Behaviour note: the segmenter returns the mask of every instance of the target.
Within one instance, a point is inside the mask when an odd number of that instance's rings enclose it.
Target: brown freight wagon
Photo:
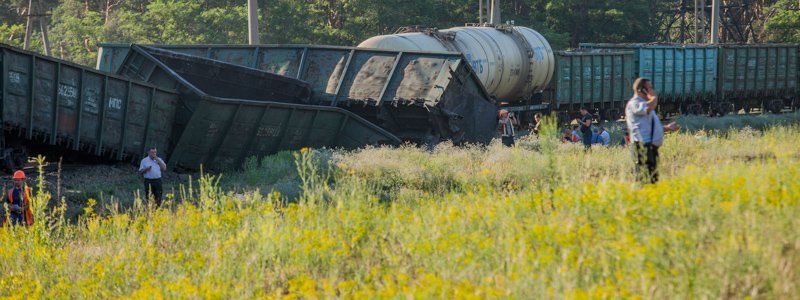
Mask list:
[[[26,146],[43,146],[69,150],[95,157],[104,157],[117,160],[133,159],[144,154],[147,147],[155,146],[168,158],[173,145],[171,135],[178,95],[174,91],[157,87],[150,84],[107,73],[6,45],[0,43],[0,64],[2,68],[0,82],[0,108],[4,133],[0,139],[0,161],[6,169],[20,168],[27,158]]]

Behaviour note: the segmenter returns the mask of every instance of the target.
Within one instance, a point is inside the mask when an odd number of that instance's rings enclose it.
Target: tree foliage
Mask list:
[[[765,28],[769,35],[769,39],[778,42],[792,42],[796,43],[800,42],[800,3],[796,0],[780,0],[771,7],[775,14],[775,16],[765,23]]]
[[[53,55],[91,65],[97,56],[97,42],[143,43],[247,43],[246,0],[44,0],[44,7],[52,14],[48,19]],[[294,43],[354,45],[373,35],[392,33],[400,26],[415,25],[443,28],[478,22],[478,0],[261,0],[259,25],[262,43]],[[674,6],[678,0],[664,1],[636,0],[504,0],[502,4],[503,20],[514,20],[516,25],[528,26],[542,33],[555,49],[574,47],[580,42],[642,42],[657,41],[660,23],[655,12]],[[771,41],[800,41],[800,11],[791,9],[797,6],[796,0],[771,0],[771,18],[764,22],[764,31]],[[18,46],[23,44],[28,0],[6,0],[0,2],[0,42]],[[35,51],[41,49],[37,25],[31,45]]]

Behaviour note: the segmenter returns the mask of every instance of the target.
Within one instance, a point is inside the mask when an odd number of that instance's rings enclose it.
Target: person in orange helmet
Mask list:
[[[3,220],[4,225],[5,224],[10,221],[11,225],[17,225],[28,226],[33,224],[33,216],[30,208],[31,188],[25,185],[26,174],[22,170],[14,171],[13,178],[15,186],[7,191],[7,198],[10,215],[7,220]]]

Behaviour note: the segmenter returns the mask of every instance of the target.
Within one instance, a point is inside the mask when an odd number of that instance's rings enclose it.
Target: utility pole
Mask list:
[[[502,24],[501,23],[501,17],[499,0],[491,0],[490,20],[489,22],[494,25]]]
[[[33,23],[37,20],[39,21],[39,25],[42,37],[42,42],[45,54],[49,56],[50,55],[50,48],[45,17],[49,15],[41,12],[40,12],[44,6],[42,0],[38,0],[34,5],[34,0],[29,0],[26,19],[26,25],[23,48],[25,50],[29,50],[33,32]]]
[[[711,37],[710,43],[715,44],[719,43],[719,32],[720,4],[720,0],[712,0],[712,4]]]
[[[694,43],[702,43],[703,39],[704,31],[700,27],[701,22],[700,19],[700,13],[704,13],[705,2],[702,0],[694,0],[694,28],[695,34]]]
[[[258,11],[257,0],[248,0],[248,41],[250,45],[260,44],[259,40],[258,25]]]
[[[483,4],[484,0],[479,0],[479,22],[477,23],[482,24],[484,23],[483,16],[483,11],[484,9]]]
[[[681,43],[686,43],[686,0],[681,0],[680,5],[681,22],[680,35],[680,39]]]

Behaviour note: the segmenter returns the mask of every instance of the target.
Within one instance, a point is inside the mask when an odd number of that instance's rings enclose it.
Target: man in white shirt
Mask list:
[[[639,181],[645,183],[654,183],[658,181],[657,161],[658,157],[658,149],[663,143],[664,137],[664,133],[678,130],[679,126],[673,122],[663,127],[655,111],[658,103],[658,99],[656,94],[649,79],[640,77],[636,79],[633,85],[634,95],[627,103],[625,108],[626,116],[626,121],[629,131],[634,159],[636,164],[636,174]]]
[[[157,156],[157,149],[153,147],[148,150],[148,156],[142,159],[140,163],[139,172],[144,178],[145,190],[148,200],[151,194],[157,206],[161,206],[162,188],[162,171],[166,171],[166,165],[162,159]]]

